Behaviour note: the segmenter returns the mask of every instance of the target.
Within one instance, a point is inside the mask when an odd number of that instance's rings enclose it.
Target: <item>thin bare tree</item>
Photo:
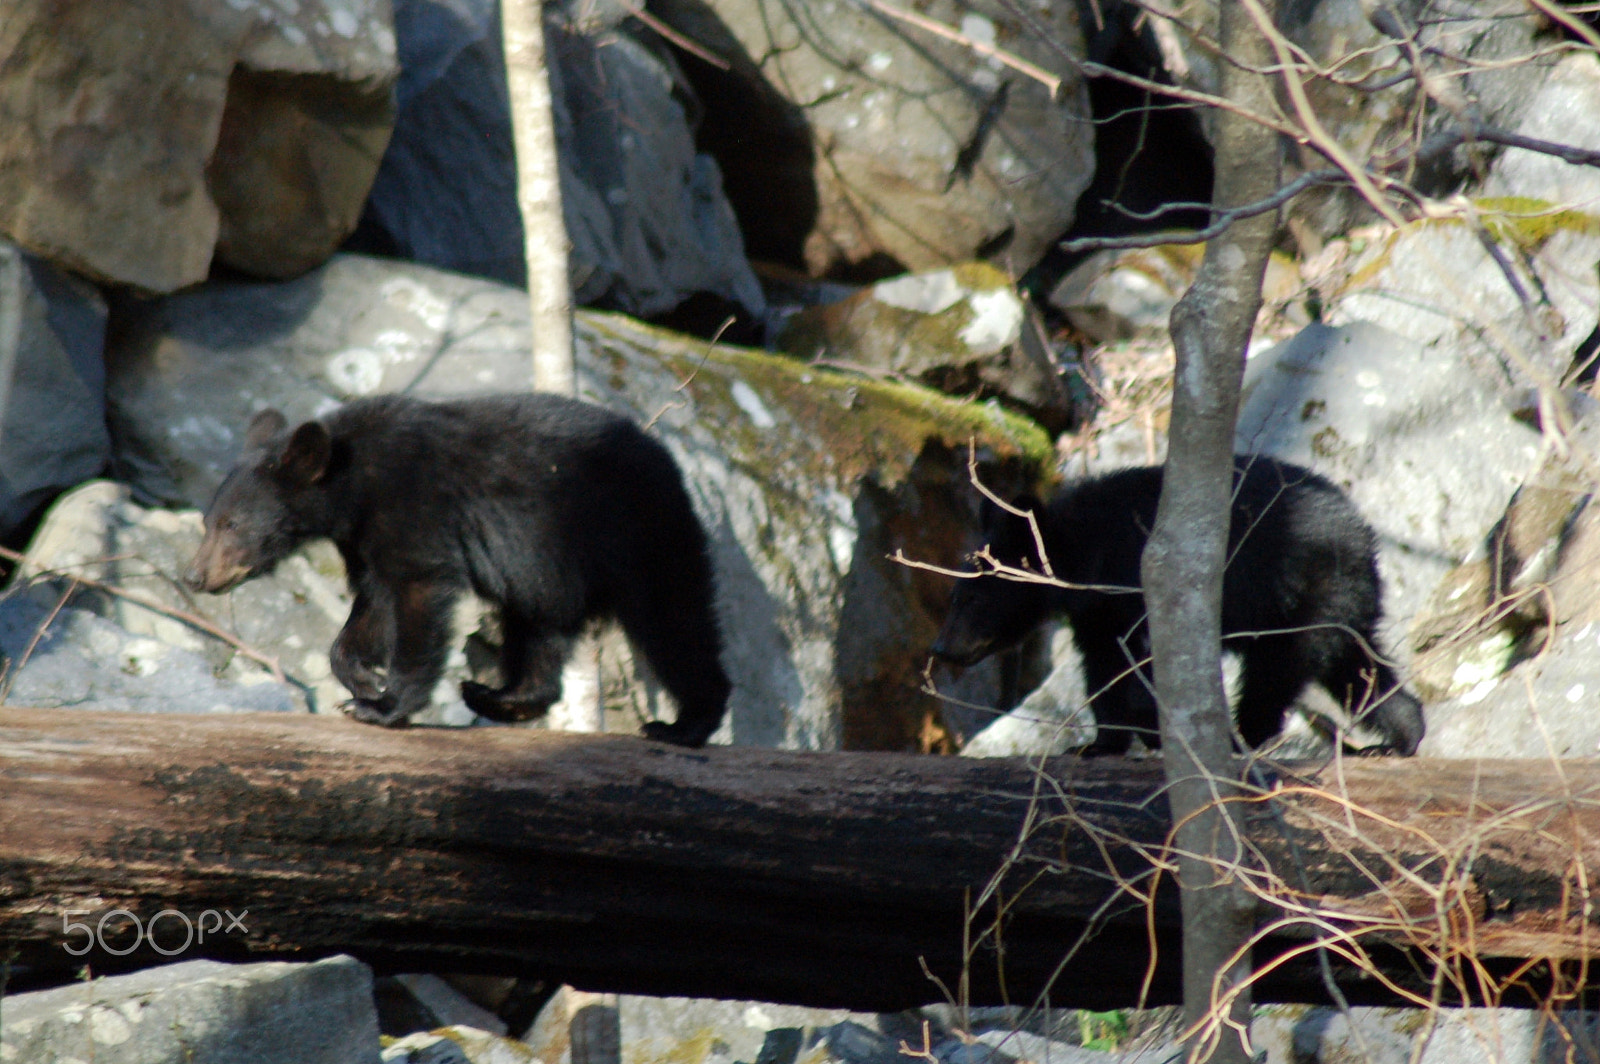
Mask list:
[[[558,151],[543,22],[543,6],[540,0],[501,0],[502,29],[517,168],[518,199],[524,228],[531,329],[532,382],[535,390],[577,397],[577,380],[568,261],[569,241],[564,221]],[[592,732],[604,730],[598,642],[589,634],[579,639],[563,672],[563,702],[552,710],[551,724],[575,731]]]
[[[502,0],[502,29],[517,168],[518,199],[523,223],[532,333],[533,382],[535,389],[573,396],[577,391],[572,329],[568,261],[569,242],[564,222],[557,145],[540,0]]]
[[[1221,595],[1230,523],[1234,433],[1246,350],[1262,299],[1262,280],[1277,228],[1276,211],[1238,221],[1208,243],[1196,280],[1170,314],[1176,361],[1168,453],[1157,519],[1142,560],[1164,760],[1182,893],[1184,1010],[1191,1037],[1191,1060],[1210,1045],[1198,1032],[1220,996],[1233,991],[1228,1012],[1233,1024],[1209,1057],[1220,1064],[1250,1064],[1246,1038],[1250,1011],[1248,942],[1256,927],[1257,900],[1225,869],[1239,866],[1245,855],[1233,812],[1234,746],[1231,712],[1221,670]],[[1264,199],[1278,189],[1277,133],[1236,110],[1222,109],[1216,115],[1214,207],[1223,210]],[[1268,113],[1274,89],[1264,74],[1273,54],[1257,17],[1271,21],[1275,0],[1222,5],[1220,33],[1223,56],[1221,95],[1247,112]]]

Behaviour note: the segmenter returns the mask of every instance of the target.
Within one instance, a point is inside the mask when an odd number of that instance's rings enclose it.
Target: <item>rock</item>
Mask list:
[[[567,231],[572,242],[570,271],[575,301],[648,316],[667,312],[697,292],[715,295],[758,317],[765,311],[763,294],[746,260],[737,221],[723,193],[717,164],[694,149],[694,131],[682,100],[693,96],[663,52],[640,43],[623,27],[605,24],[583,33],[552,23],[546,27]],[[526,268],[497,5],[489,0],[396,0],[395,21],[402,65],[396,130],[372,190],[367,217],[400,255],[423,263],[523,285]]]
[[[877,283],[839,302],[807,309],[793,315],[777,342],[778,348],[814,361],[873,374],[913,380],[955,396],[994,398],[1036,420],[1049,432],[1061,432],[1077,420],[1078,410],[1057,359],[1044,342],[1042,326],[1002,272],[984,263],[968,263],[954,268],[903,276]]]
[[[734,1064],[739,1061],[760,1064],[820,1064],[819,1044],[835,1026],[852,1019],[864,1023],[874,1022],[871,1014],[754,1002],[620,995],[614,999],[620,1027],[623,1061],[697,1061],[701,1064]],[[546,1064],[572,1064],[569,1027],[578,1010],[592,1005],[600,995],[576,993],[565,987],[544,1008],[526,1038],[535,1055]]]
[[[1566,54],[1551,66],[1541,66],[1531,92],[1519,103],[1520,117],[1512,131],[1527,137],[1591,150],[1600,149],[1600,118],[1586,102],[1594,100],[1600,91],[1600,69],[1592,54]],[[1572,165],[1556,157],[1518,149],[1503,149],[1483,186],[1484,196],[1533,198],[1579,210],[1593,211],[1600,189],[1600,176],[1592,167]],[[1530,224],[1539,225],[1539,220],[1530,217]]]
[[[1175,1047],[1158,1052],[1141,1039],[1138,1055],[1092,1051],[1065,1039],[1079,1039],[1078,1013],[1067,1010],[1008,1008],[979,1009],[939,1005],[895,1014],[875,1014],[750,1002],[621,995],[615,999],[621,1034],[622,1061],[692,1061],[701,1064],[900,1064],[930,1052],[929,1064],[1111,1064],[1119,1060],[1165,1060]],[[562,990],[545,1009],[526,1038],[536,1057],[548,1064],[573,1064],[567,1029],[574,1010],[599,996]]]
[[[1468,114],[1492,126],[1510,126],[1528,103],[1552,64],[1542,16],[1532,10],[1506,7],[1463,9],[1459,18],[1435,19],[1418,4],[1375,5],[1357,0],[1310,0],[1284,8],[1279,27],[1315,70],[1300,77],[1309,103],[1329,139],[1377,157],[1407,149],[1421,135],[1457,127],[1457,113]],[[1216,94],[1220,71],[1215,57],[1220,3],[1204,0],[1185,8],[1181,20],[1151,20],[1168,75],[1181,86]],[[1286,208],[1291,228],[1325,239],[1375,216],[1357,192],[1346,187],[1312,189],[1296,197]],[[1481,173],[1482,161],[1497,149],[1458,149],[1421,166],[1406,179],[1426,195],[1441,196]],[[1427,99],[1419,121],[1416,82],[1408,79],[1384,85],[1396,68],[1410,62],[1391,36],[1375,27],[1369,13],[1394,18],[1396,32],[1409,35],[1431,66],[1429,90],[1445,101]],[[1285,181],[1305,171],[1329,168],[1326,157],[1307,146],[1286,155]],[[1216,111],[1202,110],[1202,122],[1210,129]]]
[[[1193,280],[1204,246],[1172,244],[1123,252],[1106,251],[1094,253],[1067,273],[1048,295],[1049,304],[1067,317],[1073,326],[1099,344],[1165,331],[1171,310]]]
[[[690,342],[615,316],[584,313],[577,316],[581,395],[646,422],[677,458],[713,545],[727,670],[735,687],[723,741],[804,748],[915,748],[944,725],[938,699],[920,693],[922,667],[948,598],[948,578],[888,560],[900,550],[909,558],[954,566],[975,532],[975,494],[966,483],[966,443],[976,438],[981,475],[1006,493],[1031,483],[1051,450],[1039,429],[983,405],[961,404],[920,388],[848,377],[772,356]],[[235,457],[242,428],[255,408],[276,404],[292,419],[308,418],[355,394],[407,390],[427,397],[528,387],[527,298],[516,289],[403,264],[342,255],[314,274],[287,285],[219,284],[149,305],[129,322],[108,360],[113,430],[120,458],[137,488],[187,506],[206,500]],[[953,694],[962,701],[995,704],[998,670],[970,669]]]
[[[1014,708],[990,721],[961,747],[961,756],[986,757],[1057,755],[1092,742],[1094,737],[1094,722],[1088,708],[1080,656],[1067,628],[1063,625],[1054,633],[1049,654],[1052,667],[1046,678]]]
[[[497,1037],[506,1035],[506,1024],[492,1013],[469,1000],[441,977],[428,974],[400,974],[393,978],[438,1020],[437,1026],[458,1026],[467,1027]]]
[[[40,256],[101,281],[164,293],[204,280],[214,260],[268,276],[290,276],[318,264],[353,230],[390,131],[390,87],[396,72],[388,5],[380,0],[320,0],[288,5],[252,0],[122,5],[24,0],[8,8],[0,49],[9,58],[0,81],[0,112],[10,116],[0,133],[0,231]]]
[[[413,1034],[395,1041],[383,1049],[381,1059],[385,1064],[539,1064],[539,1059],[524,1043],[466,1025],[452,1024],[431,1032]]]
[[[1424,751],[1439,756],[1565,757],[1592,756],[1600,749],[1600,690],[1592,669],[1600,627],[1600,517],[1593,512],[1594,454],[1600,439],[1600,418],[1592,415],[1577,425],[1568,455],[1553,455],[1515,494],[1502,517],[1489,529],[1484,549],[1448,573],[1413,627],[1419,693],[1430,699],[1430,734]]]
[[[1315,469],[1346,490],[1378,534],[1380,568],[1385,588],[1385,649],[1392,654],[1403,652],[1401,633],[1444,574],[1477,546],[1539,455],[1539,435],[1511,415],[1467,354],[1447,345],[1420,346],[1371,323],[1358,321],[1339,328],[1312,324],[1288,342],[1252,357],[1247,366],[1236,436],[1237,451],[1267,453]]]
[[[1600,194],[1600,174],[1536,153],[1507,148],[1495,161],[1481,199],[1452,201],[1433,216],[1371,241],[1322,286],[1330,324],[1371,321],[1426,346],[1450,346],[1510,402],[1517,389],[1554,386],[1568,369],[1574,351],[1595,326],[1600,297],[1594,264],[1600,257],[1600,220],[1591,209]],[[1600,75],[1591,56],[1572,55],[1539,70],[1515,133],[1592,150],[1600,149],[1600,124],[1582,103],[1600,89]],[[1486,251],[1480,232],[1499,245],[1504,266]]]
[[[124,701],[127,708],[205,710],[213,708],[330,710],[349,695],[332,677],[326,654],[350,610],[341,561],[329,543],[315,545],[291,558],[272,575],[246,583],[225,600],[192,597],[179,581],[203,534],[200,512],[148,509],[135,504],[126,485],[96,480],[65,494],[48,513],[28,547],[16,581],[28,581],[43,572],[93,581],[119,588],[121,595],[90,588],[76,591],[72,614],[85,616],[62,630],[50,653],[61,655],[63,675],[71,677],[79,657],[87,657],[84,678],[104,675],[100,685],[82,693],[53,695],[44,687],[48,659],[23,671],[12,698],[35,705],[72,704],[80,699]],[[48,604],[67,590],[65,578],[49,581]],[[252,657],[215,633],[226,632],[259,657]],[[276,662],[285,676],[278,681],[262,658]],[[122,654],[106,655],[105,646],[122,646]],[[193,691],[175,689],[179,676]],[[66,690],[81,692],[76,681]]]
[[[1094,171],[1087,91],[1065,55],[1082,55],[1082,40],[1074,4],[1033,5],[1029,10],[1034,26],[1019,21],[1014,6],[994,0],[963,4],[942,0],[917,6],[920,15],[1006,49],[1062,78],[1059,95],[972,49],[859,4],[833,1],[790,10],[753,0],[673,0],[651,6],[651,13],[731,65],[726,71],[685,59],[707,109],[709,130],[729,124],[712,145],[753,249],[755,228],[774,223],[784,238],[761,246],[757,254],[820,274],[856,269],[879,276],[904,270],[924,271],[1002,252],[1020,275],[1071,225],[1077,199]]]
[[[1567,369],[1575,349],[1595,325],[1597,300],[1595,261],[1600,258],[1600,226],[1590,214],[1560,210],[1546,201],[1513,200],[1468,202],[1460,207],[1496,235],[1521,287],[1531,298],[1525,307],[1503,270],[1486,251],[1472,227],[1460,219],[1444,218],[1418,222],[1366,245],[1343,269],[1347,279],[1324,293],[1330,298],[1324,320],[1332,326],[1367,321],[1426,347],[1445,351],[1509,406],[1521,401],[1519,391],[1535,385],[1554,385]]]
[[[269,962],[235,965],[201,959],[4,998],[5,1023],[0,1032],[0,1060],[24,1062],[91,1060],[98,1064],[177,1064],[187,1060],[213,1064],[376,1064],[380,1057],[370,969],[350,957],[340,956],[308,964]]]
[[[0,652],[11,665],[2,693],[9,704],[42,708],[67,707],[150,712],[216,712],[285,711],[294,707],[289,692],[277,684],[241,684],[217,680],[206,658],[152,638],[133,635],[87,610],[70,607],[56,608],[60,600],[46,602],[29,595],[13,595],[0,601]]]
[[[93,288],[0,240],[0,419],[0,537],[18,533],[60,490],[101,473],[110,457],[110,440],[105,428],[103,349],[106,318],[105,303]]]
[[[1418,1009],[1355,1007],[1344,1013],[1330,1007],[1268,1006],[1259,1010],[1252,1025],[1252,1042],[1271,1064],[1334,1064],[1358,1060],[1368,1064],[1495,1064],[1502,1061],[1562,1060],[1576,1050],[1580,1059],[1593,1052],[1595,1033],[1593,1018],[1574,1012],[1552,1014],[1536,1010],[1505,1008]]]
[[[1170,313],[1194,279],[1206,247],[1202,244],[1165,244],[1158,247],[1094,253],[1067,273],[1048,294],[1049,304],[1066,316],[1074,328],[1101,345],[1131,339],[1164,337]],[[1270,257],[1263,282],[1263,302],[1300,327],[1310,320],[1300,302],[1305,290],[1295,263],[1279,252]]]
[[[897,1064],[899,1057],[898,1047],[895,1041],[855,1021],[845,1020],[825,1030],[825,1042],[829,1054],[836,1060],[850,1064]]]

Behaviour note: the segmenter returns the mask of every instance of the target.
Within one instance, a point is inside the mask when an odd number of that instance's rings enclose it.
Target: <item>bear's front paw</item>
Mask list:
[[[661,721],[652,721],[645,724],[641,731],[642,736],[648,740],[663,742],[689,748],[702,748],[711,735],[709,730],[699,727],[688,727],[681,723],[669,723]]]
[[[331,660],[333,675],[356,699],[371,702],[380,702],[386,680],[385,673],[353,659],[342,660],[335,658]]]
[[[386,701],[357,698],[343,703],[339,707],[346,715],[359,722],[393,728],[407,727],[409,723],[409,714],[403,713],[395,706],[390,705]]]

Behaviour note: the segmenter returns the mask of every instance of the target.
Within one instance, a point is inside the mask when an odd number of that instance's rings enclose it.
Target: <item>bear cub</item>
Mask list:
[[[1224,647],[1242,658],[1242,687],[1235,712],[1239,732],[1248,746],[1257,747],[1280,732],[1286,711],[1309,683],[1316,682],[1384,740],[1379,750],[1412,756],[1425,733],[1422,710],[1375,648],[1374,631],[1382,611],[1373,532],[1340,489],[1310,470],[1264,456],[1236,456],[1229,551],[1221,604]],[[984,500],[983,539],[997,563],[1042,573],[1038,540],[1056,578],[1076,586],[1065,588],[1004,578],[976,560],[954,589],[947,618],[932,650],[934,657],[964,667],[1015,644],[1052,616],[1067,620],[1081,655],[1097,736],[1081,755],[1124,754],[1137,731],[1151,747],[1159,744],[1157,707],[1151,690],[1150,647],[1140,576],[1140,558],[1154,523],[1162,480],[1162,467],[1128,468],[1069,486],[1047,505],[1023,496],[1014,505],[1038,520],[1037,540],[1029,521]]]
[[[389,394],[354,401],[326,416],[291,428],[277,410],[262,411],[250,422],[242,459],[223,482],[205,516],[205,536],[184,577],[194,589],[218,594],[271,569],[302,542],[319,537],[331,538],[344,558],[355,602],[329,654],[334,675],[354,696],[344,709],[357,720],[397,727],[428,704],[447,657],[452,605],[468,589],[499,607],[504,635],[501,688],[465,682],[461,696],[474,711],[497,722],[541,716],[560,696],[560,672],[572,641],[592,618],[615,618],[678,705],[677,722],[646,724],[645,737],[692,747],[702,746],[722,720],[731,686],[722,668],[708,545],[672,456],[631,421],[591,404],[553,395],[498,396],[436,403]]]

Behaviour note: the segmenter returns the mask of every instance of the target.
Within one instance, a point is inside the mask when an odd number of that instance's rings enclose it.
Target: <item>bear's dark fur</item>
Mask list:
[[[1286,711],[1308,683],[1316,682],[1384,738],[1384,748],[1409,757],[1425,734],[1422,710],[1375,648],[1374,632],[1382,608],[1372,532],[1339,488],[1306,469],[1262,456],[1237,456],[1230,542],[1222,599],[1224,646],[1242,657],[1243,682],[1235,717],[1243,740],[1254,748],[1278,734]],[[1046,506],[1024,497],[1016,509],[1033,512],[1054,577],[1079,587],[1065,588],[1004,578],[975,560],[972,571],[985,574],[957,580],[949,613],[931,653],[963,667],[1014,644],[1053,615],[1067,619],[1080,652],[1098,734],[1084,755],[1123,753],[1135,732],[1157,745],[1157,710],[1149,684],[1149,640],[1140,581],[1140,559],[1156,516],[1163,469],[1151,467],[1124,470],[1071,485]],[[984,502],[984,540],[998,564],[1040,572],[1042,562],[1029,520]]]
[[[615,617],[678,706],[677,722],[647,724],[646,736],[687,746],[702,746],[722,720],[730,687],[719,661],[721,641],[713,610],[714,586],[706,539],[671,455],[632,422],[593,405],[548,394],[432,403],[396,395],[359,400],[291,430],[277,411],[263,411],[251,422],[241,463],[225,479],[205,517],[206,535],[185,578],[196,589],[218,593],[271,568],[298,545],[317,536],[333,539],[345,560],[355,604],[329,655],[334,674],[355,696],[345,709],[358,719],[395,727],[428,703],[446,658],[450,615],[458,596],[469,589],[500,608],[504,637],[501,689],[465,683],[461,694],[473,711],[498,721],[527,719],[543,713],[560,695],[560,671],[572,639],[593,618]]]

